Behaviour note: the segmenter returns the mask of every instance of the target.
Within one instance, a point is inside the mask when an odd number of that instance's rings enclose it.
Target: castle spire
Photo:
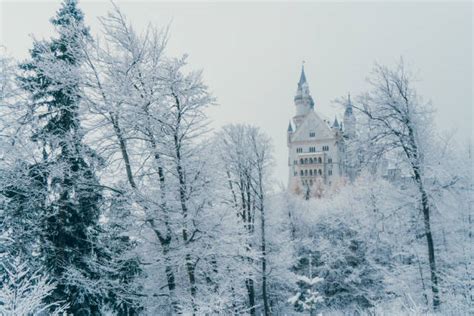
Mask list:
[[[306,83],[306,78],[304,70],[304,65],[305,61],[302,62],[302,67],[300,77],[298,84],[298,88],[301,88],[304,83]]]
[[[353,113],[352,105],[350,97],[350,93],[348,93],[348,97],[346,105],[345,113],[343,114],[348,115],[352,115]]]
[[[356,133],[356,118],[353,114],[353,109],[350,97],[350,93],[348,93],[348,95],[345,112],[344,113],[344,120],[343,118],[344,126],[344,132],[345,136],[350,138],[355,137]]]
[[[297,91],[294,99],[295,103],[299,109],[297,109],[297,115],[304,115],[314,108],[314,101],[310,93],[304,69],[305,62],[303,60],[300,77],[297,88]]]

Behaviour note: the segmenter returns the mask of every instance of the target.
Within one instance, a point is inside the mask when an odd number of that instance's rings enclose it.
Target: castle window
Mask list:
[[[303,176],[303,170],[300,171],[300,176]]]
[[[308,176],[308,170],[305,170],[304,174],[305,172],[305,176]]]
[[[309,163],[308,162],[308,158],[305,158],[304,161],[305,164]]]
[[[314,169],[313,174],[316,175],[317,175],[317,171],[318,170]]]
[[[322,150],[325,151],[329,151],[329,146],[322,146]]]
[[[303,149],[301,148],[297,148],[296,151],[298,153],[302,153],[303,151]]]
[[[313,174],[312,170],[310,168],[309,173],[309,175],[312,176]]]
[[[302,157],[300,160],[300,164],[304,164],[304,161]]]
[[[332,170],[328,170],[328,175],[332,175]]]
[[[318,163],[320,163],[321,165],[322,161],[321,157],[320,156],[318,159]]]
[[[313,162],[313,158],[309,158],[309,163],[312,164]]]
[[[315,137],[315,132],[310,132],[309,135],[309,137]]]
[[[332,163],[332,158],[328,158],[328,163]]]
[[[311,187],[313,184],[313,180],[311,178],[310,183]]]
[[[316,148],[314,147],[309,147],[309,152],[316,152]]]
[[[322,170],[320,169],[318,169],[318,174],[321,175],[322,175]]]

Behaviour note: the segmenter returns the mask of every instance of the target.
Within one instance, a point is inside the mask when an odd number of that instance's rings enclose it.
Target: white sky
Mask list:
[[[440,130],[457,130],[460,139],[465,140],[469,134],[473,137],[473,49],[473,6],[471,2],[458,3],[428,3],[381,2],[377,3],[349,2],[330,3],[326,2],[261,2],[257,3],[247,2],[195,2],[115,1],[137,29],[143,29],[148,22],[164,27],[171,22],[171,36],[167,52],[175,55],[188,53],[191,67],[204,69],[204,77],[220,104],[208,112],[216,127],[229,123],[245,122],[259,126],[274,139],[277,180],[287,184],[287,161],[286,132],[288,121],[294,114],[293,97],[295,93],[302,60],[306,60],[305,69],[311,92],[316,103],[315,108],[323,117],[333,119],[336,113],[340,118],[343,111],[330,101],[349,92],[354,96],[366,88],[365,80],[374,62],[393,64],[401,55],[419,77],[418,91],[432,102],[437,111],[436,122]],[[50,37],[52,29],[49,20],[58,8],[60,1],[0,1],[1,20],[0,33],[0,44],[6,46],[10,55],[19,58],[26,58],[31,44],[31,34],[38,38]],[[111,6],[107,1],[81,1],[80,5],[86,16],[86,23],[91,26],[92,33],[98,32],[98,16],[104,15]]]

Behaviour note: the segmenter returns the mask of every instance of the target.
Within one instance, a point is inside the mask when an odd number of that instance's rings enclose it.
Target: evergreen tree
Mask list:
[[[79,70],[82,60],[81,51],[90,39],[88,28],[84,26],[83,13],[78,9],[76,0],[65,0],[56,15],[51,21],[60,36],[49,41],[35,42],[31,54],[31,60],[20,65],[23,73],[20,79],[21,85],[31,96],[32,123],[34,127],[33,140],[41,147],[42,157],[41,166],[42,174],[48,174],[48,182],[44,189],[47,193],[42,221],[45,228],[42,234],[42,253],[47,268],[58,285],[49,298],[54,301],[66,301],[70,306],[68,312],[78,315],[98,314],[101,297],[80,283],[70,280],[71,271],[79,271],[86,281],[100,278],[89,265],[91,259],[101,255],[95,245],[99,228],[100,203],[102,198],[99,184],[93,167],[95,158],[92,152],[83,142],[83,133],[80,126],[79,109],[81,98],[81,91]]]

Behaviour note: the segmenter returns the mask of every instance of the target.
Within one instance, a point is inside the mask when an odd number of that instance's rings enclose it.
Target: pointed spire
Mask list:
[[[298,83],[298,87],[301,87],[305,82],[306,84],[306,78],[304,70],[304,65],[305,61],[303,61],[302,64],[302,66],[300,78]]]
[[[348,115],[352,115],[353,113],[352,105],[350,97],[350,93],[348,93],[348,99],[346,105],[345,113],[343,114]]]
[[[288,130],[286,131],[291,132],[293,132],[293,130],[292,126],[291,121],[289,121]]]
[[[308,85],[304,69],[304,65],[305,61],[303,61],[300,77],[298,84],[296,95],[294,99],[295,101],[299,100],[303,100],[305,102],[309,105],[310,109],[314,109],[314,101],[310,94]]]
[[[335,119],[333,123],[332,128],[339,128],[339,123],[337,119],[337,117],[335,117]]]

